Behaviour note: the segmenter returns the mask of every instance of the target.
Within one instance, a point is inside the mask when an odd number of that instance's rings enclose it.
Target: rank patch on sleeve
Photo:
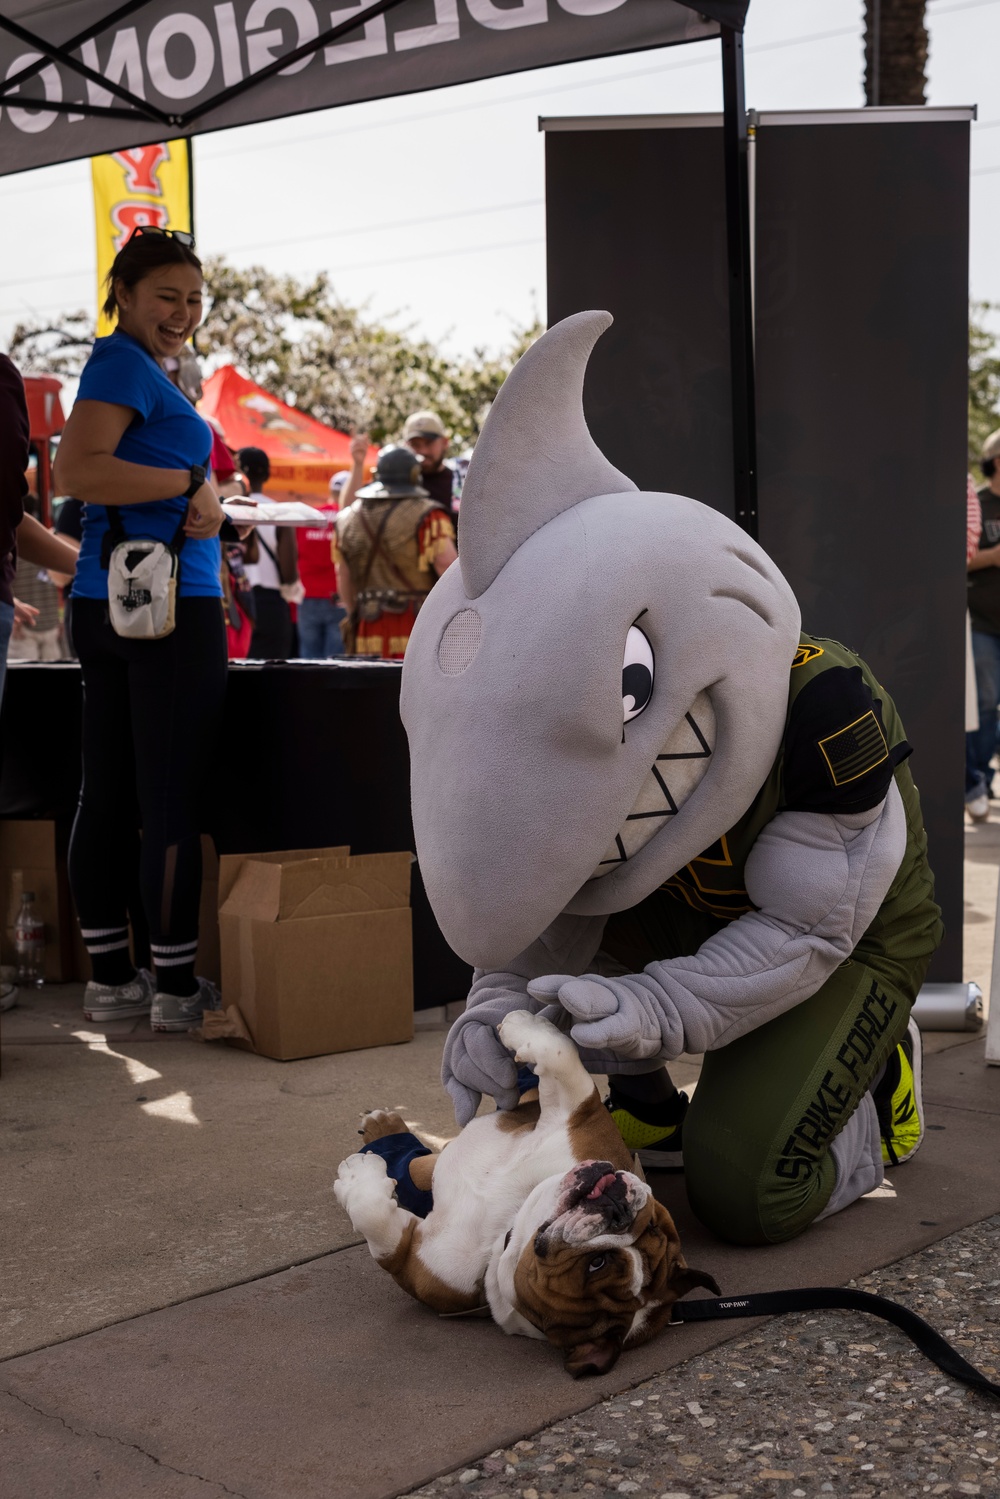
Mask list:
[[[798,645],[796,653],[792,663],[793,668],[807,663],[824,654],[823,648],[802,642]]]
[[[883,732],[874,712],[870,710],[850,725],[818,742],[834,786],[841,786],[864,775],[889,758],[889,751]]]

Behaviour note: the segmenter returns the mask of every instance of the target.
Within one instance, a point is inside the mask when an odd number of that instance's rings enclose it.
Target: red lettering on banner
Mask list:
[[[110,216],[115,233],[115,252],[119,251],[136,228],[150,226],[166,228],[169,215],[165,206],[156,204],[127,202],[118,202],[112,207]]]
[[[164,144],[155,144],[142,147],[128,149],[113,153],[114,157],[124,167],[126,174],[126,187],[130,192],[143,193],[159,196],[163,193],[158,177],[158,169],[169,156],[168,147]]]

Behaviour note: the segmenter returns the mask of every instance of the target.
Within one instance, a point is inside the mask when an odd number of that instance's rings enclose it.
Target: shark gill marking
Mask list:
[[[732,585],[728,587],[713,589],[709,596],[713,598],[727,598],[743,605],[757,616],[771,629],[775,629],[775,622],[761,601],[748,591],[736,586]]]
[[[761,559],[730,546],[729,552],[733,557],[756,573],[767,582],[771,584],[771,580]]]

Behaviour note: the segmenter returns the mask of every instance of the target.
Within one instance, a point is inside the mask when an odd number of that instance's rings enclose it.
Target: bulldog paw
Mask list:
[[[360,1133],[365,1144],[369,1144],[373,1141],[395,1133],[408,1133],[408,1126],[398,1113],[380,1109],[368,1111],[362,1117]]]
[[[375,1153],[354,1153],[341,1162],[333,1189],[338,1202],[351,1216],[361,1199],[392,1200],[395,1184],[388,1176],[385,1161]]]
[[[503,1045],[513,1052],[517,1062],[545,1069],[558,1064],[559,1059],[577,1056],[576,1047],[549,1020],[528,1011],[511,1011],[499,1025],[498,1032]]]

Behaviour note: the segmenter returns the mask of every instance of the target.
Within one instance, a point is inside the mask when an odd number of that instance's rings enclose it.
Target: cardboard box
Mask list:
[[[4,964],[14,963],[14,954],[6,930],[12,871],[23,871],[23,889],[34,892],[36,910],[45,926],[44,976],[50,982],[69,981],[74,975],[74,920],[66,870],[67,827],[52,820],[2,820],[0,824],[0,958]]]
[[[284,1060],[409,1041],[413,1034],[412,944],[409,899],[411,855],[407,852],[350,857],[344,849],[221,858],[220,862],[220,922],[223,1004],[238,1006],[258,1053]]]

